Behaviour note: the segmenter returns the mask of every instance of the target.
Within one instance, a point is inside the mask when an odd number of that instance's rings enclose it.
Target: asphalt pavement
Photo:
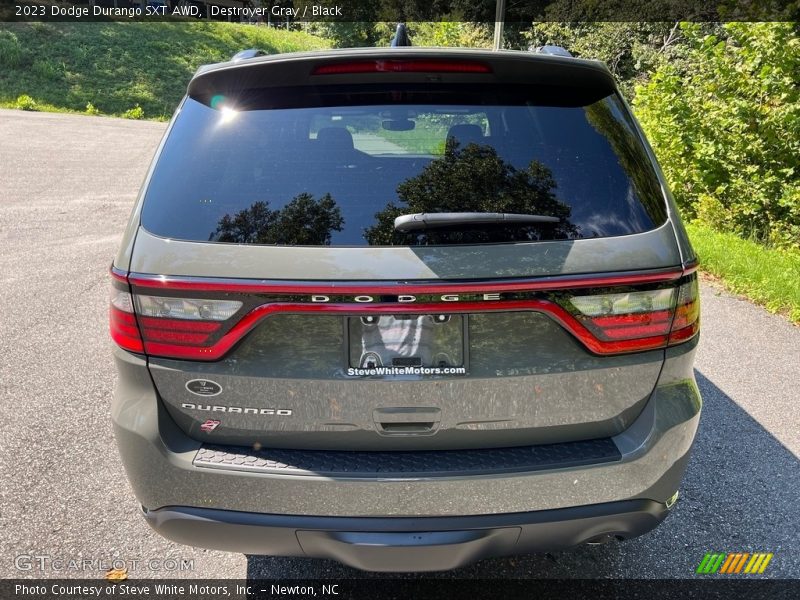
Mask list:
[[[107,332],[108,269],[150,159],[166,125],[109,118],[0,110],[0,359],[2,363],[0,425],[0,577],[99,577],[107,565],[125,563],[132,577],[266,578],[370,576],[330,561],[249,556],[190,548],[165,541],[150,530],[141,518],[114,444],[108,410],[114,375]],[[766,576],[800,578],[800,422],[797,393],[800,376],[800,327],[705,283],[702,287],[702,338],[695,369],[705,403],[701,426],[678,505],[666,522],[652,533],[628,542],[563,552],[487,560],[440,576],[447,577],[690,578],[706,551],[774,552]]]

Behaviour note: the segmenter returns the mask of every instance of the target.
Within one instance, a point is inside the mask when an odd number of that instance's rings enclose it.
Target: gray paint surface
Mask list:
[[[318,280],[451,279],[521,277],[673,267],[682,263],[671,225],[667,223],[653,231],[621,237],[517,244],[451,247],[373,247],[357,248],[335,247],[286,247],[190,242],[160,238],[139,227],[130,268],[134,272],[166,275]]]
[[[693,382],[685,379],[687,362],[676,383],[672,372],[666,372],[649,403],[653,406],[639,415],[646,425],[635,427],[640,436],[628,440],[628,453],[617,463],[507,475],[496,474],[466,478],[352,480],[344,478],[273,476],[196,468],[192,463],[199,444],[183,434],[160,406],[142,361],[120,351],[115,353],[120,377],[112,406],[112,418],[125,467],[138,498],[146,508],[154,509],[166,506],[195,506],[264,513],[341,516],[434,516],[526,512],[640,498],[664,502],[676,491],[683,470],[671,471],[674,463],[679,463],[690,448],[699,419],[700,401]]]
[[[180,427],[196,439],[249,446],[255,443],[277,447],[386,450],[391,449],[435,449],[545,443],[607,437],[623,431],[638,415],[655,386],[664,358],[663,349],[632,355],[598,357],[589,355],[573,337],[547,316],[537,313],[498,313],[470,317],[469,374],[460,376],[349,379],[344,373],[341,317],[299,315],[269,317],[226,358],[218,362],[202,363],[152,358],[150,373],[169,411]],[[381,436],[372,412],[377,408],[441,406],[441,418],[436,435],[420,437]],[[216,414],[184,407],[184,403],[293,410],[291,416],[239,414]],[[215,381],[223,389],[217,396],[203,398],[186,390],[187,381],[205,378]],[[199,426],[208,418],[221,419],[221,426],[209,435],[202,432]]]

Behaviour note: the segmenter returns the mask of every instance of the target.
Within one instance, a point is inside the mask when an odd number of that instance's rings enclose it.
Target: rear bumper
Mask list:
[[[143,512],[147,522],[162,536],[184,544],[245,553],[334,559],[356,568],[372,571],[435,571],[456,568],[483,558],[572,547],[583,543],[635,537],[654,529],[670,512],[664,504],[648,500],[630,500],[603,504],[523,513],[472,516],[412,518],[320,517],[263,514],[181,507],[172,507]]]

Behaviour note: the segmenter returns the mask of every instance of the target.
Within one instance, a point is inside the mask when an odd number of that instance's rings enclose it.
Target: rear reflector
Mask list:
[[[365,73],[375,73],[379,72],[390,73],[406,72],[413,73],[475,73],[479,74],[492,72],[491,68],[486,64],[478,62],[425,59],[413,59],[409,60],[374,60],[337,63],[317,66],[311,74],[316,75],[354,74]]]

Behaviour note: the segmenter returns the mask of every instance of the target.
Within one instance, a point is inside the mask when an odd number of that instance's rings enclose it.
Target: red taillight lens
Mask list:
[[[337,63],[317,66],[311,74],[316,75],[351,74],[384,72],[389,73],[407,72],[412,73],[492,73],[491,68],[486,64],[480,62],[425,59],[412,59],[408,60],[371,60]]]
[[[671,311],[664,310],[648,313],[634,314],[593,318],[592,322],[602,333],[607,339],[627,339],[645,337],[656,335],[662,335],[668,331],[672,317]]]
[[[699,290],[697,278],[695,277],[690,281],[685,283],[678,289],[675,313],[669,338],[669,345],[673,345],[681,343],[691,338],[699,332],[699,315],[700,311],[699,302]]]
[[[218,339],[218,333],[223,330],[225,322],[238,312],[243,303],[235,300],[168,297],[134,294],[135,307],[146,353],[156,356],[193,359],[206,359],[213,354],[211,348]]]
[[[143,353],[144,347],[133,310],[133,303],[130,292],[112,287],[109,312],[110,328],[110,334],[113,341],[124,349],[137,353]]]
[[[627,352],[658,348],[686,341],[696,334],[699,328],[699,307],[697,281],[695,277],[676,289],[672,288],[616,294],[600,294],[571,297],[570,302],[580,313],[578,320],[600,341],[607,352]]]
[[[207,360],[217,358],[216,351],[210,348],[219,340],[219,333],[224,329],[231,329],[224,324],[241,309],[242,302],[233,300],[182,298],[131,294],[126,276],[112,270],[113,281],[110,303],[110,334],[114,342],[124,349],[132,352],[164,357]]]
[[[141,317],[139,319],[145,341],[151,341],[171,343],[186,345],[203,345],[207,343],[212,334],[222,327],[220,323],[200,321],[184,321],[176,319],[168,319]]]

